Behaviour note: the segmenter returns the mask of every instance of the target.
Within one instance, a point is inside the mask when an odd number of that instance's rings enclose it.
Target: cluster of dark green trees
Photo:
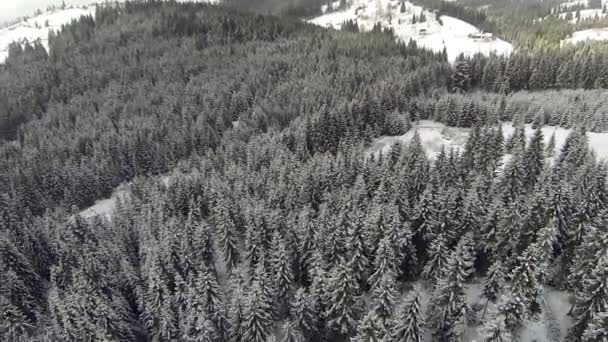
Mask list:
[[[599,88],[608,88],[608,45],[601,43],[590,43],[586,44],[569,45],[556,49],[517,52],[507,57],[492,55],[488,57],[478,54],[472,57],[462,57],[457,61],[454,72],[459,77],[455,83],[458,91],[480,88],[490,92],[507,93],[522,90],[534,90],[576,88],[590,89]]]
[[[83,18],[51,36],[49,54],[40,45],[12,46],[8,61],[0,67],[0,312],[1,341],[346,341],[420,341],[424,335],[439,341],[459,341],[466,326],[482,329],[487,341],[508,341],[544,308],[542,290],[549,285],[566,289],[575,295],[569,341],[600,342],[606,337],[608,215],[605,165],[589,151],[585,127],[566,120],[555,123],[575,128],[559,152],[538,128],[528,141],[522,123],[553,123],[554,114],[531,111],[539,102],[519,95],[447,94],[463,82],[442,55],[397,42],[391,34],[380,29],[364,34],[329,31],[287,18],[249,14],[218,6],[150,1],[98,8],[95,18]],[[419,118],[432,118],[452,124],[473,127],[463,151],[444,150],[431,161],[417,135],[407,145],[394,145],[386,154],[370,154],[365,143],[380,135],[401,135]],[[126,181],[131,181],[129,195],[107,219],[81,217],[78,212]],[[487,314],[466,305],[466,283],[482,278]],[[499,119],[512,119],[518,127],[513,137],[505,137],[496,124]],[[433,298],[425,311],[421,305],[430,292]],[[576,112],[595,120],[591,110]],[[589,104],[594,95],[580,91]],[[483,314],[489,322],[478,328]],[[413,281],[424,287],[412,290]]]

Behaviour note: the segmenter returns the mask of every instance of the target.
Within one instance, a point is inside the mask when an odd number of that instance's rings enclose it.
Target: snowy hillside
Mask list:
[[[95,7],[91,6],[80,8],[71,8],[61,9],[45,13],[2,29],[0,29],[0,64],[8,57],[8,48],[11,42],[22,42],[26,41],[33,42],[39,39],[48,50],[48,34],[50,30],[56,30],[60,29],[62,25],[67,24],[74,20],[86,15],[94,15]]]
[[[569,22],[573,24],[577,23],[579,20],[598,19],[606,17],[608,15],[601,9],[585,9],[577,12],[575,11],[560,13],[559,16],[562,19],[566,19],[570,18]],[[576,16],[578,12],[578,17]]]
[[[310,20],[310,22],[321,26],[339,29],[345,21],[352,20],[356,22],[361,30],[371,30],[376,23],[381,23],[383,27],[389,27],[393,28],[397,37],[405,41],[414,40],[421,46],[440,52],[446,48],[449,61],[454,61],[459,54],[472,55],[478,53],[489,54],[493,52],[500,54],[510,54],[513,49],[512,45],[489,34],[483,34],[474,26],[461,20],[447,16],[441,16],[438,21],[435,14],[409,2],[405,2],[404,12],[401,12],[400,0],[353,0],[346,8],[329,11],[324,6],[322,16]],[[340,2],[335,2],[332,8],[338,8]]]
[[[608,28],[598,28],[594,29],[591,29],[574,32],[572,36],[568,38],[563,41],[565,43],[570,43],[575,44],[580,42],[589,41],[601,41],[608,40]]]
[[[574,1],[569,1],[562,3],[558,6],[560,10],[561,9],[566,9],[577,6],[582,6],[587,7],[588,5],[588,0],[572,0]]]
[[[92,0],[91,5],[79,7],[70,7],[63,9],[59,9],[41,14],[15,24],[0,29],[0,63],[4,62],[8,56],[8,48],[11,42],[24,42],[26,41],[33,42],[39,39],[48,50],[48,33],[52,30],[59,30],[61,26],[69,23],[73,20],[80,18],[82,16],[90,15],[94,16],[95,10],[94,0]],[[197,2],[218,3],[222,0],[177,0],[177,2]]]
[[[453,148],[460,149],[466,142],[470,129],[464,128],[449,127],[441,123],[429,120],[421,120],[409,131],[405,134],[400,136],[386,136],[376,139],[372,144],[369,150],[372,154],[379,152],[386,153],[394,143],[400,142],[407,143],[413,138],[416,132],[420,135],[421,141],[426,150],[429,157],[435,157],[440,151],[443,145],[446,149]],[[594,150],[598,158],[608,160],[608,133],[597,133],[587,132],[590,147]],[[559,127],[549,126],[544,126],[542,129],[546,144],[549,140],[551,135],[555,134],[555,153],[559,152],[567,137],[571,130]],[[511,136],[515,130],[511,123],[502,123],[502,128],[505,138]],[[526,125],[526,135],[529,140],[532,137],[534,130],[531,125]]]

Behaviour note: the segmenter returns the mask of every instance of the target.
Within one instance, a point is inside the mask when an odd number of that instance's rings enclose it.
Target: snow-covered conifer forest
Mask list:
[[[576,31],[597,29],[605,23],[604,2],[473,0],[369,0],[231,0],[209,3],[148,0],[93,5],[72,21],[48,26],[46,40],[37,39],[45,26],[38,16],[0,29],[0,38],[12,37],[0,69],[0,341],[399,342],[607,342],[608,333],[608,42],[567,42]],[[433,45],[441,39],[459,39],[463,44]],[[63,11],[38,14],[51,19],[68,15]],[[597,18],[575,13],[594,8]],[[15,29],[37,34],[17,37]]]

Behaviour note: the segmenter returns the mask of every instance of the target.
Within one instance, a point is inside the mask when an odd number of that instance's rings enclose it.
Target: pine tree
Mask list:
[[[367,254],[367,250],[365,242],[363,216],[359,211],[351,215],[351,219],[349,233],[349,238],[347,246],[347,249],[349,253],[349,265],[358,284],[360,284],[360,288],[365,286],[364,282],[368,275],[369,260]]]
[[[373,310],[364,316],[357,325],[357,331],[355,336],[350,340],[353,342],[377,342],[381,341],[385,334],[383,326],[380,319]]]
[[[576,302],[573,314],[575,322],[571,332],[571,338],[574,340],[580,340],[585,331],[596,315],[608,311],[608,258],[605,254],[598,261],[594,270],[583,283],[583,289],[577,295]]]
[[[368,282],[370,285],[371,289],[375,289],[378,285],[384,275],[389,274],[395,274],[397,267],[397,262],[395,254],[395,247],[393,241],[395,241],[395,236],[387,235],[381,240],[377,250],[373,268],[375,271],[369,276]]]
[[[525,151],[523,158],[523,166],[525,173],[523,184],[524,188],[529,189],[533,189],[539,179],[544,167],[544,139],[541,126],[536,128],[536,129],[528,146]]]
[[[595,315],[593,319],[589,324],[582,337],[581,342],[604,342],[608,341],[608,311],[604,311]]]
[[[257,280],[254,281],[244,304],[243,313],[243,318],[241,324],[241,335],[243,341],[261,342],[265,342],[267,337],[271,334],[273,322],[272,305],[272,299],[268,297],[262,286],[268,286]]]
[[[346,336],[352,332],[357,323],[358,309],[355,297],[357,286],[352,271],[345,261],[341,261],[335,268],[333,272],[334,276],[331,281],[329,306],[326,314],[328,318],[327,325],[329,329],[339,335]]]
[[[467,91],[471,86],[471,77],[472,72],[471,67],[468,61],[464,60],[457,60],[455,64],[454,69],[451,76],[451,91],[457,93],[462,93]]]
[[[0,339],[7,341],[25,341],[29,339],[29,333],[34,327],[23,313],[6,298],[2,295],[0,295],[0,317],[3,317],[0,321]]]
[[[232,216],[225,199],[224,200],[220,195],[218,199],[218,204],[214,209],[213,218],[216,228],[216,242],[224,257],[224,260],[229,270],[230,269],[235,266],[238,261],[239,256],[238,251],[239,250],[238,246],[237,231]]]
[[[274,282],[273,287],[275,291],[276,302],[279,307],[275,310],[281,315],[286,311],[288,306],[289,298],[288,298],[291,292],[291,286],[293,282],[293,272],[291,266],[292,264],[289,256],[287,252],[287,248],[284,241],[278,232],[276,232],[273,238],[272,247],[273,245],[273,254],[271,262],[274,269]]]
[[[444,341],[456,341],[460,339],[464,331],[464,316],[467,306],[465,300],[464,283],[465,279],[469,276],[473,265],[470,259],[470,252],[468,243],[463,238],[451,256],[446,269],[445,275],[438,283],[430,304],[429,320],[434,331],[435,338]]]
[[[383,325],[390,321],[393,311],[394,304],[398,293],[396,287],[396,283],[394,275],[389,273],[383,275],[377,287],[372,292],[373,310],[381,321]]]
[[[394,320],[392,330],[388,341],[393,342],[422,342],[424,322],[421,315],[419,294],[416,289],[410,296],[410,298],[401,306],[397,315]]]
[[[443,278],[445,274],[449,260],[450,252],[443,234],[439,234],[431,244],[429,254],[429,258],[422,272],[422,278],[430,280],[434,283]]]
[[[487,322],[483,327],[481,334],[482,334],[482,341],[487,342],[510,342],[514,340],[511,333],[505,324],[505,318],[501,315],[495,315],[495,317]]]
[[[317,247],[315,235],[314,236],[315,228],[314,222],[312,219],[308,220],[304,217],[300,219],[305,222],[302,223],[304,228],[303,229],[302,237],[299,239],[300,243],[298,252],[299,258],[299,270],[298,270],[301,275],[302,281],[305,284],[310,284],[312,281],[311,275],[312,259],[312,255]]]
[[[404,13],[406,12],[405,1],[402,0],[400,6],[400,13]]]
[[[496,261],[490,268],[484,280],[482,294],[487,300],[486,304],[482,318],[485,317],[485,313],[489,302],[496,303],[504,288],[506,279],[506,275],[503,270],[503,267],[500,261]]]
[[[305,341],[304,337],[296,324],[293,323],[288,321],[283,324],[282,329],[282,337],[281,342],[303,342]]]
[[[541,301],[543,300],[541,296],[543,291],[542,282],[542,271],[539,267],[537,258],[531,249],[527,249],[521,256],[517,258],[517,265],[513,270],[510,276],[512,282],[511,289],[514,295],[518,296],[525,305],[530,315],[533,315],[540,312]]]
[[[293,322],[309,341],[318,335],[318,326],[320,314],[318,310],[318,304],[313,295],[306,293],[305,289],[299,288],[296,292],[293,300],[291,303],[291,315]]]
[[[512,292],[504,294],[498,304],[498,313],[504,317],[505,326],[510,333],[516,335],[523,324],[523,322],[526,317],[526,305],[525,299],[519,294]]]

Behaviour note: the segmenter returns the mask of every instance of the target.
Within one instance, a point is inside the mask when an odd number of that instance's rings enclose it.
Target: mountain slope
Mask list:
[[[355,21],[360,30],[366,31],[370,30],[378,23],[387,28],[392,28],[398,38],[406,42],[413,40],[420,46],[439,52],[446,49],[449,61],[454,61],[459,54],[472,55],[479,53],[487,55],[491,53],[502,55],[509,55],[513,49],[511,44],[495,37],[490,34],[484,34],[472,25],[458,19],[447,16],[436,17],[434,13],[407,1],[403,2],[404,8],[400,6],[401,1],[391,0],[352,0],[343,8],[339,8],[340,1],[333,4],[335,11],[324,9],[326,14],[310,20],[310,22],[321,26],[340,29],[347,20]]]

